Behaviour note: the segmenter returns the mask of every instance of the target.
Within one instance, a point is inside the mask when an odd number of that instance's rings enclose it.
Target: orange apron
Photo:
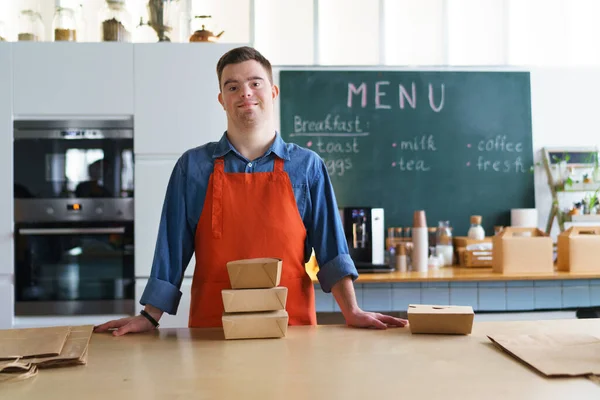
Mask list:
[[[305,228],[298,210],[290,179],[284,168],[284,160],[277,157],[274,162],[274,170],[270,172],[246,173],[224,173],[224,158],[216,158],[213,172],[210,177],[205,201],[195,234],[195,255],[196,263],[191,292],[189,327],[221,327],[223,308],[221,290],[231,288],[226,266],[227,262],[240,259],[271,257],[283,259],[280,285],[288,288],[286,309],[289,315],[289,325],[316,325],[316,316],[313,284],[305,269],[304,258]]]

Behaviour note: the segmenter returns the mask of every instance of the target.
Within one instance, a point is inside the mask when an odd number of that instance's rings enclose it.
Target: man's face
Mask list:
[[[221,77],[221,92],[218,97],[219,101],[226,111],[229,122],[240,127],[252,127],[258,125],[271,118],[273,113],[273,102],[279,92],[277,87],[270,82],[266,71],[261,64],[253,60],[227,65],[223,70]]]

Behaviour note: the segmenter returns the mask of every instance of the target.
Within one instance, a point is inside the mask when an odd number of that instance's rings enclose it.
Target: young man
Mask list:
[[[271,64],[257,51],[249,46],[231,50],[220,58],[217,67],[220,91],[218,99],[227,114],[227,130],[219,142],[206,144],[186,152],[178,161],[171,175],[163,207],[151,275],[141,299],[145,309],[142,315],[111,321],[97,327],[96,333],[113,329],[115,335],[152,330],[164,311],[175,315],[181,295],[179,290],[185,268],[195,251],[196,264],[192,285],[189,327],[220,327],[223,309],[221,290],[229,287],[226,263],[232,260],[262,257],[277,257],[283,260],[281,285],[288,288],[287,308],[290,325],[316,325],[313,285],[305,270],[305,263],[313,248],[320,268],[318,276],[323,291],[332,292],[349,326],[384,329],[388,326],[406,326],[406,320],[361,310],[357,305],[353,284],[358,275],[348,250],[334,194],[325,164],[316,153],[293,144],[285,143],[275,129],[274,104],[280,90],[273,84]]]

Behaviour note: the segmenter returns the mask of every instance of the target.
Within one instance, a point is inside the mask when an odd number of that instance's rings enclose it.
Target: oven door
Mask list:
[[[15,316],[48,315],[87,315],[134,314],[134,269],[133,222],[92,222],[16,224],[15,229]]]

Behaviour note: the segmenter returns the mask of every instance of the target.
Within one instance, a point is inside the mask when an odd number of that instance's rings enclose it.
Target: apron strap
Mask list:
[[[278,157],[276,157],[274,161],[274,167],[273,171],[278,172],[284,172],[284,160]]]
[[[224,173],[224,160],[222,157],[216,159],[214,164],[213,179],[213,207],[211,215],[211,220],[213,237],[219,240],[222,236],[223,222],[223,195]]]

